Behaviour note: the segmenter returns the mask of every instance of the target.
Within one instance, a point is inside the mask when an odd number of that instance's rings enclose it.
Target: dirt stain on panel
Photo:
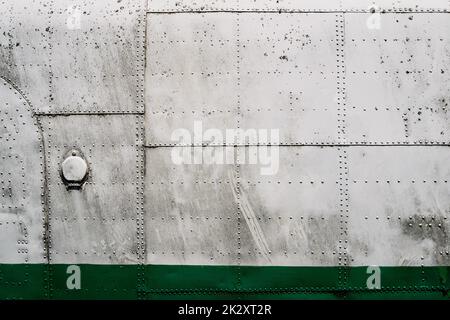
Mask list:
[[[402,233],[417,241],[430,240],[434,243],[434,247],[435,249],[433,253],[434,259],[437,263],[441,265],[449,262],[448,250],[449,240],[447,226],[447,218],[443,216],[427,216],[415,214],[406,219],[402,219],[401,226]]]

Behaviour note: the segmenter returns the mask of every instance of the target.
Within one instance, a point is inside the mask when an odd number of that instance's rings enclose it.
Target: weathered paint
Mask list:
[[[30,104],[20,91],[7,80],[0,78],[0,94],[1,98],[0,119],[0,159],[1,163],[0,172],[0,262],[5,263],[40,263],[44,262],[45,253],[43,236],[44,232],[44,207],[41,197],[44,186],[43,176],[44,168],[42,142],[42,138],[38,124],[32,116]]]
[[[347,297],[445,297],[448,291],[450,192],[449,150],[450,132],[448,111],[450,63],[449,0],[420,1],[416,0],[257,1],[85,0],[7,0],[0,3],[0,285],[1,298],[74,298],[269,297],[326,298]],[[209,152],[230,151],[237,159],[256,146],[245,142],[181,143],[170,139],[173,131],[182,127],[192,131],[198,120],[205,129],[279,129],[279,165],[276,175],[262,176],[258,166],[241,163],[228,164],[176,165],[171,158],[172,147],[187,150],[194,144]],[[69,190],[61,176],[61,164],[71,149],[80,150],[90,170],[81,190]],[[86,289],[75,293],[64,288],[68,264],[80,265]],[[368,292],[366,265],[382,266],[382,289]],[[368,28],[367,21],[375,8],[380,28]]]
[[[67,283],[72,265],[52,264],[0,264],[0,298],[17,299],[206,299],[299,299],[364,299],[397,298],[417,298],[448,299],[448,267],[382,267],[383,280],[381,284],[381,290],[371,290],[366,287],[367,275],[365,267],[354,267],[348,270],[347,281],[344,286],[340,281],[342,269],[338,267],[295,267],[213,266],[148,265],[141,267],[137,265],[97,265],[93,264],[77,265],[80,277],[79,288],[71,288]]]

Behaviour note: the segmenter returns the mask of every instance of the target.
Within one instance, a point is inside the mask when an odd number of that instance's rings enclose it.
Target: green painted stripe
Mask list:
[[[415,298],[448,299],[450,286],[449,276],[450,267],[381,267],[381,289],[370,290],[365,286],[368,276],[366,267],[272,267],[224,266],[106,265],[79,265],[81,272],[81,290],[69,290],[66,286],[68,265],[24,264],[0,264],[0,299],[230,299],[348,299]]]

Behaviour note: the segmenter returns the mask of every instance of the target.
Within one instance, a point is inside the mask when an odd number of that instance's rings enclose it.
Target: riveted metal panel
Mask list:
[[[175,165],[170,155],[188,147],[170,148],[150,148],[146,150],[147,168],[145,200],[147,247],[147,264],[205,264],[292,265],[336,265],[338,258],[337,250],[339,239],[339,196],[336,187],[338,175],[335,169],[338,153],[334,148],[280,148],[280,171],[272,176],[261,176],[259,165],[242,164],[237,171],[234,165],[206,164]],[[231,148],[231,152],[242,159],[248,148]],[[219,149],[226,152],[222,147],[205,147],[203,153]],[[313,168],[311,163],[321,163]]]
[[[416,11],[421,12],[433,11],[440,12],[450,10],[450,5],[447,0],[430,0],[426,1],[420,0],[304,0],[300,1],[292,0],[231,0],[233,1],[219,0],[209,1],[203,0],[199,1],[195,0],[183,0],[179,1],[171,0],[148,0],[148,11],[153,12],[172,12],[207,11],[284,11],[311,12],[321,12],[326,11],[331,12],[344,11],[369,12],[372,7],[382,10],[400,12]]]
[[[152,12],[167,12],[198,11],[254,11],[271,11],[286,10],[309,11],[334,10],[339,10],[340,6],[339,0],[335,1],[323,0],[308,0],[304,1],[286,0],[265,0],[261,1],[245,0],[234,0],[228,1],[222,0],[208,1],[204,0],[200,1],[186,0],[179,1],[171,0],[148,0],[148,10]]]
[[[280,10],[285,11],[334,11],[339,10],[340,6],[339,0],[335,1],[319,0],[314,1],[314,0],[297,1],[295,0],[265,0],[261,1],[243,0],[239,0],[239,3],[237,7],[241,10],[247,11],[252,10],[263,11],[267,10],[272,11],[276,11]]]
[[[11,53],[11,49],[10,49],[12,45],[8,31],[11,29],[11,24],[10,5],[3,3],[0,5],[0,9],[3,13],[0,17],[0,26],[4,32],[0,36],[0,73],[2,77],[11,78],[10,70],[9,66],[11,65],[12,61]]]
[[[238,0],[232,0],[228,1],[222,0],[214,0],[210,1],[204,0],[197,1],[187,0],[178,1],[172,0],[147,0],[147,10],[151,12],[176,12],[198,10],[224,10],[229,9],[236,8],[238,4]]]
[[[0,54],[0,74],[3,78],[8,79],[23,91],[32,103],[33,108],[38,109],[44,108],[48,106],[50,97],[50,54],[49,47],[50,31],[48,28],[48,21],[49,1],[30,1],[20,0],[18,1],[3,1],[0,5],[1,13],[2,11],[0,41],[1,45]]]
[[[391,265],[396,266],[444,265],[449,265],[449,239],[450,199],[448,195],[450,191],[450,171],[448,165],[450,158],[450,150],[446,147],[392,147],[353,147],[348,149],[350,170],[349,181],[350,198],[349,207],[350,212],[348,226],[350,238],[349,245],[349,253],[353,265]]]
[[[45,261],[45,253],[43,236],[44,232],[44,209],[42,196],[44,184],[42,140],[37,124],[32,116],[32,110],[25,96],[8,82],[0,78],[0,95],[2,99],[0,106],[0,235],[0,262],[5,263],[22,263],[26,262],[41,263]]]
[[[407,12],[422,12],[433,11],[438,12],[450,10],[450,3],[446,0],[429,0],[425,1],[419,0],[340,0],[343,11],[370,11],[371,8],[374,8],[378,11],[382,11]]]
[[[29,241],[27,233],[28,233],[27,229],[21,221],[17,221],[17,219],[13,216],[6,215],[2,214],[0,218],[1,222],[0,223],[1,236],[0,257],[2,263],[23,263],[28,261],[29,253],[27,246]],[[42,263],[44,261],[38,261]]]
[[[318,292],[330,295],[336,290],[366,292],[366,265],[392,265],[383,268],[382,290],[418,289],[433,293],[448,290],[449,241],[448,152],[448,20],[449,0],[392,0],[240,1],[103,0],[21,0],[0,2],[0,77],[6,80],[1,93],[0,124],[0,192],[0,297],[13,286],[22,289],[21,282],[33,283],[34,291],[51,292],[49,297],[97,297],[112,290],[114,296],[143,297],[194,293],[242,297],[291,293],[296,297]],[[172,153],[189,149],[179,144],[205,144],[209,141],[178,143],[170,138],[175,130],[183,128],[195,136],[194,123],[201,120],[203,129],[280,129],[281,141],[269,149],[271,154],[281,144],[276,173],[262,176],[262,165],[242,164],[245,152],[264,152],[264,146],[236,146],[234,141],[213,141],[231,148],[203,146],[202,153],[230,151],[236,155],[234,164],[175,165]],[[80,148],[90,167],[89,177],[81,190],[68,190],[60,177],[60,163],[71,148]],[[87,280],[80,294],[66,291],[66,264],[55,266],[1,265],[5,263],[44,262],[48,243],[52,263],[80,263]],[[36,110],[45,132],[45,154],[31,111]],[[21,116],[22,104],[29,112]],[[271,268],[286,265],[300,268]],[[42,230],[48,219],[49,231]]]
[[[136,148],[136,136],[138,132],[136,116],[96,116],[78,115],[41,118],[46,139],[48,170],[49,206],[51,244],[50,257],[52,263],[136,263],[138,250],[137,237],[137,218],[136,186],[139,179],[136,174],[136,165],[138,161],[138,152]],[[88,179],[81,190],[68,190],[60,178],[60,165],[65,154],[73,148],[79,149],[85,157],[90,169]]]
[[[44,111],[69,113],[74,112],[142,112],[143,110],[139,102],[139,84],[143,62],[139,54],[142,44],[139,26],[140,1],[111,1],[93,2],[84,0],[74,1],[55,1],[52,8],[53,12],[50,21],[51,25],[52,91],[52,97],[49,109]]]
[[[336,14],[283,14],[265,13],[263,14],[242,14],[238,16],[239,26],[239,52],[239,73],[238,92],[240,109],[239,126],[245,129],[279,129],[280,144],[331,143],[336,141],[338,120],[336,84],[337,80],[336,55]]]
[[[448,105],[450,93],[450,72],[448,66],[450,62],[450,42],[447,35],[450,26],[450,22],[446,14],[381,14],[379,29],[370,29],[366,27],[367,17],[363,14],[354,14],[346,15],[346,36],[345,47],[346,57],[348,140],[352,142],[375,143],[449,143],[450,139]]]
[[[200,15],[196,14],[174,15],[164,15],[148,14],[148,21],[147,40],[148,46],[147,55],[146,102],[147,106],[146,119],[146,126],[147,144],[151,145],[168,144],[176,144],[171,139],[171,135],[174,130],[181,128],[192,129],[195,121],[201,121],[204,129],[215,128],[232,128],[237,126],[237,71],[236,14],[214,14]]]
[[[335,38],[336,18],[335,14],[261,14],[210,13],[206,14],[161,15],[148,14],[148,43],[146,97],[148,108],[146,116],[148,145],[172,145],[181,143],[171,140],[171,134],[177,129],[183,128],[193,131],[194,121],[201,121],[204,130],[211,128],[226,130],[231,128],[256,129],[280,129],[280,144],[319,144],[332,143],[337,140],[338,115],[336,82],[337,76],[335,57],[337,48]],[[316,51],[322,51],[321,58],[317,59]]]
[[[0,52],[6,59],[0,62],[0,72],[25,91],[39,113],[128,113],[143,112],[142,95],[143,70],[145,62],[144,55],[144,20],[142,16],[143,1],[88,1],[84,0],[42,1],[22,1],[5,1],[0,5],[5,13],[2,24],[7,30],[1,37],[2,48]]]
[[[339,195],[337,187],[338,175],[337,169],[338,153],[337,148],[295,147],[280,147],[279,152],[279,169],[274,175],[261,175],[262,165],[249,164],[248,160],[241,164],[239,170],[239,183],[240,187],[239,206],[240,217],[239,226],[241,233],[241,250],[242,264],[259,265],[325,266],[338,264],[339,225]],[[263,151],[260,147],[253,152],[266,152],[274,154],[276,147],[270,147]],[[239,158],[243,160],[245,153],[248,158],[250,149],[241,147],[238,152],[244,152]]]
[[[145,216],[147,248],[147,264],[238,264],[238,222],[236,198],[236,171],[234,165],[207,164],[197,165],[193,164],[185,165],[177,165],[172,162],[172,153],[192,148],[184,147],[174,148],[146,148],[145,207]],[[202,148],[212,152],[223,147]]]

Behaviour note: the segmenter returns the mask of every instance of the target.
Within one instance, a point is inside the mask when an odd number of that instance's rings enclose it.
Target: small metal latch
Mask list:
[[[61,174],[62,178],[68,189],[81,189],[88,175],[89,170],[88,165],[80,151],[73,149],[67,153],[61,165]]]

